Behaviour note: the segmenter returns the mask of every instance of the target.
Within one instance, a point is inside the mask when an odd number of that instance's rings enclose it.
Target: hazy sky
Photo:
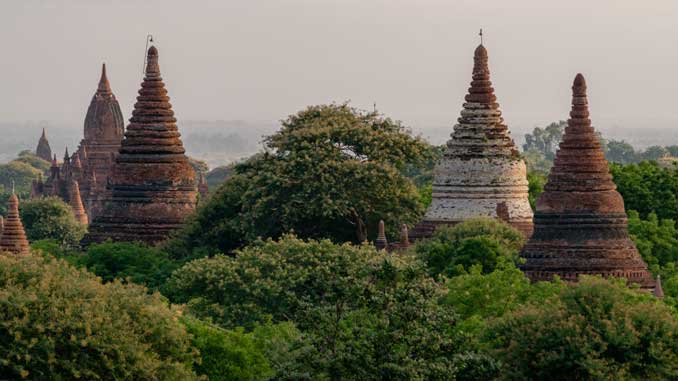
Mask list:
[[[568,116],[571,80],[578,71],[587,77],[593,121],[597,126],[678,127],[678,0],[580,0],[558,1],[534,0],[227,0],[217,1],[133,0],[0,0],[0,121],[46,120],[73,123],[74,128],[81,128],[87,106],[96,87],[101,62],[106,61],[112,87],[128,119],[140,83],[146,33],[155,35],[162,70],[178,119],[241,119],[257,121],[278,120],[310,104],[350,100],[355,106],[370,110],[374,101],[382,112],[415,128],[451,125],[458,116],[470,79],[473,51],[478,42],[478,28],[484,28],[494,86],[507,122],[512,129],[524,129]]]

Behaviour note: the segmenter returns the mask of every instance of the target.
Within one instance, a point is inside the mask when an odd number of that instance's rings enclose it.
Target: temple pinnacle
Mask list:
[[[109,81],[108,82],[106,71],[106,64],[104,63],[103,62],[102,67],[101,77],[100,79],[97,90],[97,94],[104,94],[108,95],[113,93],[112,92]]]

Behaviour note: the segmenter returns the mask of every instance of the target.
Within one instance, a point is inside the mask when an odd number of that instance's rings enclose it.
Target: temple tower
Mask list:
[[[160,74],[157,49],[153,45],[148,50],[145,76],[127,130],[109,180],[107,196],[101,213],[95,217],[90,226],[90,231],[83,243],[100,242],[110,239],[114,241],[138,241],[154,244],[165,240],[171,232],[180,227],[186,217],[194,211],[197,199],[196,176],[186,156],[166,89]]]
[[[101,211],[107,180],[112,170],[115,158],[119,151],[124,134],[124,119],[118,101],[112,92],[106,71],[106,65],[103,64],[98,86],[88,108],[84,124],[84,137],[77,152],[83,165],[83,174],[80,183],[84,203],[90,214],[90,221]],[[93,180],[94,176],[97,180]]]
[[[526,173],[526,166],[517,149],[504,122],[491,82],[486,48],[481,44],[475,49],[472,81],[461,112],[442,159],[435,167],[432,191],[432,202],[423,219],[411,232],[411,238],[416,239],[430,237],[438,225],[453,225],[471,218],[482,217],[490,217],[502,220],[529,236],[532,231],[532,212],[528,199],[528,183]]]
[[[581,74],[577,74],[572,88],[573,94],[570,118],[543,192],[537,200],[534,221],[534,233],[520,254],[527,261],[520,267],[532,281],[551,280],[555,274],[566,281],[576,281],[579,274],[623,277],[646,288],[654,288],[654,281],[634,244],[629,238],[627,228],[627,218],[622,197],[617,191],[598,139],[589,119],[589,114],[585,79]]]
[[[43,128],[41,137],[40,137],[36,151],[36,156],[46,161],[50,162],[52,159],[52,151],[46,136],[46,130]]]
[[[0,253],[9,253],[17,255],[26,255],[30,254],[29,244],[21,221],[18,208],[19,206],[19,200],[15,193],[12,193],[9,199],[7,216],[4,220],[4,226],[0,240]]]

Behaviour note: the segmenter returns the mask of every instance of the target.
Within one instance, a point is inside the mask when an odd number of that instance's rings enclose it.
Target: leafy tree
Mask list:
[[[523,157],[526,163],[528,173],[536,172],[545,174],[549,172],[553,164],[553,161],[546,159],[544,155],[535,149],[531,149],[531,150],[523,152]]]
[[[627,164],[634,163],[639,161],[639,155],[637,154],[632,146],[623,140],[621,141],[613,140],[609,140],[607,147],[606,159],[610,162],[621,164]]]
[[[195,367],[196,372],[202,375],[207,375],[210,380],[239,380],[244,381],[267,380],[275,374],[269,364],[262,349],[258,347],[253,335],[245,333],[243,329],[231,330],[225,330],[216,326],[208,324],[196,319],[184,318],[182,321],[193,338],[192,343],[200,352],[201,360]]]
[[[54,380],[94,379],[115,380],[196,380],[191,370],[196,354],[190,343],[190,336],[178,321],[179,311],[169,308],[159,294],[149,295],[144,288],[115,282],[104,285],[92,274],[75,268],[60,260],[32,256],[21,258],[0,256],[0,360],[0,374],[9,379]]]
[[[562,121],[552,123],[545,127],[546,128],[535,127],[532,134],[525,134],[525,143],[523,146],[523,150],[527,152],[528,151],[534,150],[542,154],[546,160],[552,161],[555,157],[556,151],[564,133],[564,130],[567,125],[567,121],[561,120]]]
[[[678,157],[678,145],[673,145],[665,147],[669,153],[672,157]]]
[[[206,174],[209,170],[209,166],[208,165],[205,161],[190,157],[188,159],[189,163],[193,168],[196,174],[196,175],[202,173],[202,174]]]
[[[38,179],[43,172],[24,162],[18,161],[13,161],[6,164],[0,164],[0,185],[5,188],[5,192],[10,192],[14,183],[16,191],[20,193],[30,193],[33,181]]]
[[[220,256],[195,260],[174,273],[166,288],[167,295],[179,302],[187,302],[188,311],[200,317],[209,318],[228,330],[240,326],[251,327],[270,319],[275,322],[293,321],[304,335],[306,344],[312,348],[296,359],[295,375],[307,374],[309,379],[361,379],[368,380],[451,379],[461,369],[475,369],[491,361],[477,354],[458,351],[461,339],[448,333],[455,321],[452,308],[438,303],[445,290],[425,275],[423,267],[410,257],[396,257],[368,246],[336,245],[327,240],[306,242],[287,235],[279,241],[260,241],[235,253],[234,257]]]
[[[521,233],[502,222],[488,218],[480,218],[466,221],[450,228],[439,228],[431,239],[418,243],[414,249],[418,256],[426,265],[430,275],[436,277],[440,275],[453,276],[466,273],[472,266],[479,265],[483,273],[492,272],[501,262],[517,260],[518,252],[526,240]]]
[[[547,176],[541,172],[535,171],[530,171],[527,173],[528,185],[528,196],[530,204],[533,210],[536,210],[536,201],[540,194],[544,191],[544,187],[547,181]]]
[[[623,196],[625,204],[627,210],[636,210],[642,218],[646,218],[651,213],[655,213],[659,219],[669,219],[678,220],[678,170],[659,167],[655,162],[642,162],[637,164],[623,165],[611,164],[610,168],[619,192]]]
[[[51,163],[35,155],[32,151],[26,150],[20,152],[16,161],[25,163],[39,170],[43,173],[47,172],[51,167]]]
[[[157,289],[180,264],[170,260],[166,253],[157,248],[129,242],[107,242],[89,246],[86,255],[81,257],[78,263],[108,282],[118,279],[128,279],[135,283],[147,286],[151,289]]]
[[[672,262],[678,262],[678,231],[674,220],[667,219],[660,221],[655,213],[649,213],[647,220],[641,220],[639,216],[638,212],[632,210],[628,212],[629,216],[629,232],[642,256],[649,266],[657,271],[659,266],[663,266]]]
[[[217,167],[209,171],[206,176],[206,181],[210,189],[214,189],[216,188],[230,178],[234,170],[234,165],[226,165]]]
[[[647,148],[642,152],[642,156],[643,160],[656,160],[668,154],[669,154],[669,152],[665,147],[657,146],[652,146]]]
[[[418,163],[425,163],[430,152],[429,147],[422,139],[413,137],[402,125],[374,113],[363,113],[344,104],[310,107],[282,122],[282,129],[265,140],[267,152],[238,165],[232,177],[198,211],[196,216],[179,235],[174,247],[183,250],[201,248],[208,252],[225,252],[253,241],[258,237],[278,237],[287,232],[293,231],[303,238],[330,238],[338,242],[362,242],[368,238],[368,227],[376,227],[379,220],[383,218],[388,226],[399,226],[403,223],[415,224],[423,210],[416,187],[401,172],[406,166]]]
[[[495,353],[504,364],[500,378],[509,380],[538,379],[560,380],[627,379],[675,379],[678,375],[678,321],[669,308],[652,297],[627,288],[623,280],[605,280],[601,278],[582,277],[577,285],[563,288],[557,295],[541,302],[529,304],[515,311],[506,314],[488,330],[488,340],[495,348]]]
[[[64,246],[70,246],[77,245],[83,237],[86,231],[86,227],[76,220],[72,208],[57,197],[49,197],[45,198],[33,199],[23,201],[20,205],[20,215],[29,241],[35,241],[45,239],[52,239]]]

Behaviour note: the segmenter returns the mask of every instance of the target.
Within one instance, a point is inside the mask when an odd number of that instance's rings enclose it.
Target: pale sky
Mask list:
[[[112,87],[128,120],[140,82],[146,33],[155,35],[162,70],[178,119],[240,119],[258,121],[276,121],[309,105],[350,100],[354,106],[370,110],[374,101],[382,112],[415,128],[452,125],[459,113],[470,79],[473,51],[478,43],[478,29],[483,27],[495,91],[508,124],[514,131],[568,117],[571,82],[578,71],[587,77],[593,122],[599,126],[678,127],[678,1],[672,0],[509,0],[224,0],[220,1],[180,0],[0,0],[0,121],[46,120],[70,123],[80,130],[88,103],[97,85],[101,62],[106,62]]]

